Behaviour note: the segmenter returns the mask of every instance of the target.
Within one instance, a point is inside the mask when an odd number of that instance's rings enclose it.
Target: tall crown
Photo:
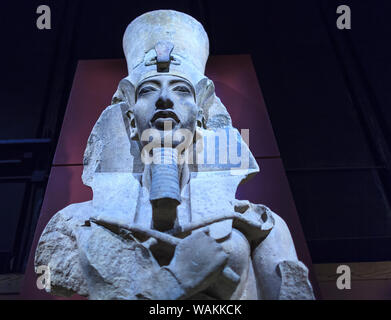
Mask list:
[[[208,37],[203,27],[197,20],[186,14],[171,10],[157,10],[143,14],[131,22],[126,29],[123,39],[123,47],[127,62],[129,76],[126,78],[136,87],[142,80],[155,75],[167,74],[176,75],[185,78],[195,86],[200,80],[204,78],[205,67],[209,54],[209,42]]]

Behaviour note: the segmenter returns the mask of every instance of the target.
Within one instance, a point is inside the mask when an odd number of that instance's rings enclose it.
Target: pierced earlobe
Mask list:
[[[200,108],[197,115],[196,126],[195,134],[194,135],[193,139],[193,143],[195,143],[200,139],[203,137],[202,129],[206,129],[206,123],[205,118],[203,112],[204,111]]]
[[[203,112],[203,111],[201,108],[198,112],[197,116],[197,120],[196,121],[197,127],[201,128],[206,129],[206,123],[205,118]]]
[[[128,116],[130,123],[130,136],[131,140],[133,140],[138,141],[139,139],[138,132],[136,126],[135,120],[133,112],[129,110],[126,114]]]

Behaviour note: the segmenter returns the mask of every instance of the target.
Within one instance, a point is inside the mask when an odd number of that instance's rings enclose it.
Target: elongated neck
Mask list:
[[[177,150],[172,148],[153,148],[153,161],[150,167],[151,171],[150,200],[152,207],[153,227],[158,230],[165,231],[173,228],[177,217],[177,206],[181,203],[180,186],[180,172],[181,166],[178,165],[178,157]]]

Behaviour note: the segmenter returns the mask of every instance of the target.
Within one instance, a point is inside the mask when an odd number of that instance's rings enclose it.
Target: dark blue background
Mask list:
[[[274,0],[250,1],[244,0],[231,2],[199,0],[157,1],[101,1],[83,0],[15,1],[1,1],[0,104],[0,273],[23,272],[44,193],[51,161],[57,141],[76,66],[78,59],[123,58],[122,35],[128,23],[144,12],[156,9],[173,9],[191,14],[204,25],[210,39],[212,55],[250,53],[253,60],[312,257],[314,263],[391,260],[391,212],[390,208],[391,186],[391,62],[391,2],[386,0],[338,1],[330,0],[286,1]],[[350,5],[352,13],[352,30],[338,30],[336,26],[336,7],[342,4]],[[36,26],[36,8],[42,4],[49,5],[52,11],[52,30],[38,30]]]

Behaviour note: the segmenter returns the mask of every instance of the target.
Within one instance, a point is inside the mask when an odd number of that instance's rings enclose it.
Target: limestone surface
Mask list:
[[[84,156],[83,183],[93,189],[93,200],[70,205],[54,215],[41,235],[35,255],[36,272],[42,265],[50,268],[50,285],[45,289],[54,295],[69,296],[76,294],[95,299],[314,299],[307,268],[298,258],[288,227],[280,217],[265,206],[234,199],[238,185],[245,182],[260,170],[245,140],[233,126],[230,115],[215,93],[213,82],[203,74],[210,49],[208,37],[201,24],[188,15],[170,10],[158,10],[141,15],[129,25],[124,35],[124,50],[128,65],[129,75],[121,81],[110,105],[102,113],[95,125],[88,140]],[[169,163],[157,163],[160,158],[169,159]]]

